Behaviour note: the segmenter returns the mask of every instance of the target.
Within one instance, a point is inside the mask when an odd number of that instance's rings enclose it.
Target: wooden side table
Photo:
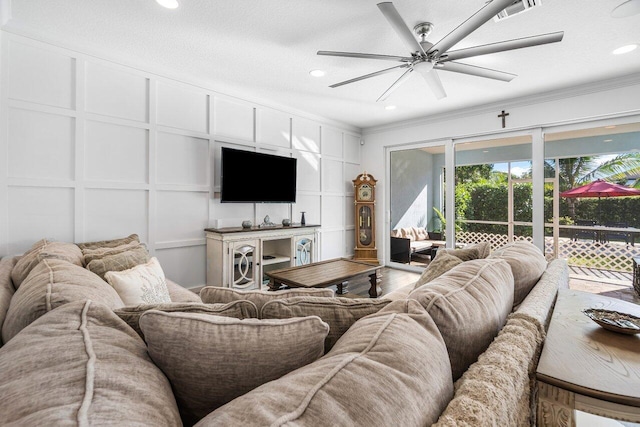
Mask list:
[[[598,308],[626,312],[640,317],[640,306],[620,300],[584,292],[560,289],[537,370],[538,389],[537,421],[539,426],[575,426],[575,410],[623,421],[640,422],[640,335],[626,335],[604,330],[580,311],[589,308]]]

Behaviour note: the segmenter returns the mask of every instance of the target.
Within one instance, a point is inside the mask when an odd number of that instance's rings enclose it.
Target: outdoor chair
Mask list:
[[[584,239],[588,239],[594,242],[598,242],[598,234],[595,230],[581,229],[575,229],[573,235],[573,240]],[[577,219],[575,225],[580,226],[590,227],[594,227],[597,225],[597,221],[593,220],[583,220]]]
[[[626,232],[614,231],[603,231],[603,242],[607,243],[611,241],[624,241],[626,245],[629,245],[631,237],[631,233]],[[624,222],[606,222],[605,225],[606,227],[619,228],[628,228],[628,223]]]

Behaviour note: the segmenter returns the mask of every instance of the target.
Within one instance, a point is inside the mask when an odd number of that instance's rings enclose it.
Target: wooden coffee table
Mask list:
[[[377,272],[380,267],[375,265],[343,258],[339,258],[295,267],[281,269],[270,271],[265,273],[270,279],[269,286],[270,290],[276,291],[283,285],[290,287],[307,288],[319,288],[328,287],[333,285],[337,285],[337,294],[344,294],[347,282],[365,276],[369,277],[371,285],[369,291],[370,298],[375,298],[379,295],[377,283]]]
[[[539,385],[537,422],[539,426],[575,426],[575,410],[624,421],[640,422],[640,335],[625,335],[603,329],[582,313],[582,309],[597,308],[618,311],[640,316],[640,305],[585,292],[560,289],[536,373]]]

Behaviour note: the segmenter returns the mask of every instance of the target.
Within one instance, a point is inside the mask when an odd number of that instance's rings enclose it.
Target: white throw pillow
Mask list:
[[[148,263],[138,265],[130,269],[121,271],[110,271],[105,274],[105,278],[109,284],[113,287],[127,306],[142,304],[170,303],[171,299],[168,290],[164,273],[157,259],[154,256]]]

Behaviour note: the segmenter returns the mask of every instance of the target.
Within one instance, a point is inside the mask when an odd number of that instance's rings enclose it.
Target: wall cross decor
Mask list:
[[[496,117],[502,118],[502,128],[505,128],[506,126],[506,116],[510,115],[508,114],[510,113],[505,113],[505,110],[502,110],[501,114],[500,114]]]

